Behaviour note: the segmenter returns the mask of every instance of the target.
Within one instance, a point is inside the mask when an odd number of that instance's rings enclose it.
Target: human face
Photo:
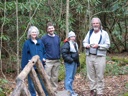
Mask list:
[[[94,32],[98,32],[100,29],[100,25],[101,27],[100,22],[98,18],[94,18],[92,22],[92,26],[94,30]]]
[[[76,37],[77,36],[71,36],[70,39],[71,41],[75,41]]]
[[[32,30],[31,34],[30,35],[32,39],[36,39],[37,38],[37,34],[36,30]]]
[[[54,34],[54,30],[55,30],[54,26],[48,26],[47,30],[50,35],[53,35]]]

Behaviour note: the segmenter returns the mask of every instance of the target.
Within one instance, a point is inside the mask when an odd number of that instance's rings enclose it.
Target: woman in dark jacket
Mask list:
[[[76,37],[75,33],[71,31],[70,33],[69,31],[68,37],[68,41],[66,41],[62,47],[61,54],[62,52],[62,56],[64,60],[65,66],[65,68],[66,72],[65,70],[66,77],[65,75],[65,80],[64,84],[65,82],[64,86],[65,84],[65,89],[69,91],[71,95],[72,96],[78,96],[77,92],[76,94],[75,91],[73,89],[73,83],[77,68],[79,65],[80,64],[79,61],[78,46],[76,42],[75,41]]]
[[[22,51],[22,56],[21,67],[22,69],[26,66],[29,61],[30,60],[31,60],[33,56],[38,55],[40,57],[40,61],[41,60],[43,65],[44,65],[45,59],[45,51],[44,46],[40,39],[38,39],[39,31],[37,28],[38,27],[32,26],[31,26],[28,31],[27,38],[27,39],[24,43],[24,45]],[[34,87],[33,82],[29,74],[28,77],[28,84],[29,90],[31,94],[31,96],[36,96],[36,92]],[[39,78],[43,88],[46,95],[47,96],[47,93],[43,83],[40,78],[39,74],[37,72],[37,74]],[[37,70],[35,65],[34,68],[36,70]]]

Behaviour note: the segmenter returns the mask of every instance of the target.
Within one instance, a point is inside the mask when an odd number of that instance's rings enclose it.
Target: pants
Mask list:
[[[50,60],[46,59],[46,63],[45,70],[48,76],[48,78],[51,84],[54,91],[56,91],[58,87],[58,80],[59,70],[60,64],[60,60]]]
[[[103,94],[104,84],[104,73],[106,65],[106,57],[93,55],[88,55],[90,56],[86,56],[86,62],[87,70],[87,74],[90,84],[90,90],[92,90],[96,89],[97,90],[97,94]]]
[[[70,91],[71,94],[74,93],[73,87],[73,83],[75,76],[77,68],[77,63],[74,62],[70,64],[69,63],[65,63],[65,76],[66,74],[64,84],[65,85],[65,89],[69,91]]]
[[[28,76],[28,86],[31,96],[36,96],[36,91],[32,80],[29,74]],[[48,94],[42,80],[41,79],[38,73],[37,74],[39,79],[41,83],[43,89],[46,96],[48,96]]]

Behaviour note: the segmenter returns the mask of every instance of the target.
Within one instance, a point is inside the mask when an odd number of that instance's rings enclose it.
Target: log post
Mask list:
[[[23,84],[23,89],[21,91],[21,96],[31,96],[31,95],[28,89],[24,83]]]
[[[42,88],[41,84],[35,71],[33,67],[30,72],[30,76],[34,84],[34,86],[39,96],[45,96],[45,94]]]
[[[12,93],[11,96],[20,96],[20,94],[24,96],[31,96],[30,92],[29,91],[25,85],[24,82],[25,78],[28,76],[29,72],[32,79],[36,90],[39,96],[45,96],[45,94],[42,88],[41,84],[35,71],[33,67],[36,63],[36,66],[38,70],[37,70],[39,74],[40,78],[41,76],[42,82],[43,82],[45,86],[49,96],[55,96],[55,94],[51,86],[51,84],[48,79],[47,74],[46,74],[43,66],[41,61],[40,60],[38,55],[34,56],[32,58],[21,72],[17,77],[16,80],[16,87]]]
[[[51,84],[48,79],[47,75],[45,71],[41,61],[39,60],[41,59],[38,59],[36,65],[36,66],[38,70],[37,70],[42,80],[43,81],[49,96],[55,96],[55,94],[52,88]]]
[[[35,64],[39,58],[39,56],[37,55],[33,56],[32,58],[24,68],[21,72],[16,79],[16,80],[20,79],[18,80],[24,80],[28,75],[30,71]]]
[[[21,80],[17,81],[16,86],[16,87],[12,93],[11,96],[20,96],[22,88],[23,88],[23,82],[24,81]]]
[[[35,64],[39,58],[39,56],[37,55],[35,56],[33,56],[31,60],[30,59],[30,63],[29,61],[28,63],[18,76],[17,75],[16,82],[16,87],[12,93],[11,96],[20,96],[22,90],[24,86],[23,85],[24,80],[28,75],[30,71]]]

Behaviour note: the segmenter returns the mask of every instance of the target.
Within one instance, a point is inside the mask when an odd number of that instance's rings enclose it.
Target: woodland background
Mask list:
[[[38,27],[40,31],[40,37],[45,34],[46,34],[46,25],[48,21],[50,21],[54,23],[56,31],[55,31],[61,38],[62,43],[64,42],[63,41],[66,37],[68,32],[72,30],[76,33],[77,37],[77,41],[79,46],[79,49],[80,53],[84,53],[84,49],[82,45],[82,42],[86,34],[90,28],[90,24],[91,18],[95,17],[99,17],[100,18],[102,23],[103,29],[107,31],[110,37],[111,41],[111,46],[108,52],[108,53],[113,54],[128,53],[128,1],[126,0],[0,0],[0,67],[1,77],[2,77],[6,78],[5,73],[11,73],[16,72],[14,73],[19,74],[20,70],[20,62],[23,44],[26,39],[26,35],[28,28],[30,25],[34,25]],[[127,54],[124,55],[127,56]]]

